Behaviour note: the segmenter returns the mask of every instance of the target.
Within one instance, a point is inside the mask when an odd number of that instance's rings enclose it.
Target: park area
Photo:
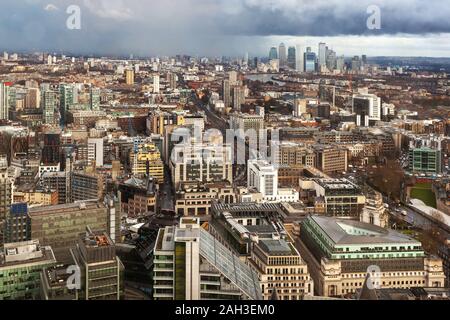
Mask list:
[[[410,198],[413,199],[418,199],[422,201],[428,206],[435,208],[437,207],[436,202],[436,198],[434,192],[433,192],[431,187],[431,183],[417,183],[411,189],[410,194]]]

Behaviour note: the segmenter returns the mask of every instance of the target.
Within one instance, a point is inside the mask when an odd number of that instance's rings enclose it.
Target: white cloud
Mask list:
[[[105,18],[119,20],[130,20],[133,16],[133,12],[130,8],[126,6],[124,1],[120,0],[84,0],[84,4],[88,9],[91,13],[101,18]]]
[[[49,3],[51,4],[47,4],[44,9],[46,11],[55,11],[59,10],[57,6],[53,4]]]

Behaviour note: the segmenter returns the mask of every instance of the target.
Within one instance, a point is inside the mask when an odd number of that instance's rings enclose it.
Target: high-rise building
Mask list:
[[[200,220],[196,218],[181,218],[178,226],[167,227],[159,230],[154,251],[153,298],[157,300],[210,300],[214,299],[231,300],[262,300],[260,285],[257,274],[221,243],[200,226]]]
[[[230,82],[228,79],[224,79],[222,85],[222,97],[224,102],[225,108],[229,108],[231,105],[231,87]]]
[[[41,165],[48,166],[55,165],[60,163],[61,145],[61,137],[59,133],[53,132],[49,132],[44,134],[43,139],[44,144],[42,149],[41,160]]]
[[[352,104],[352,110],[356,115],[356,124],[359,126],[366,126],[373,125],[376,121],[380,121],[382,113],[381,110],[382,105],[381,102],[381,98],[373,94],[357,94],[353,95]]]
[[[10,83],[0,82],[0,120],[8,120],[9,118],[9,89]]]
[[[287,65],[292,69],[296,69],[296,48],[294,47],[290,47],[288,48]]]
[[[286,47],[284,43],[281,43],[279,47],[279,55],[280,67],[285,67],[287,64],[287,54]]]
[[[39,88],[29,88],[25,97],[25,108],[28,109],[36,109],[40,108],[41,98],[41,94]]]
[[[80,300],[119,300],[123,297],[124,291],[124,267],[116,252],[115,244],[112,240],[109,235],[103,232],[92,232],[88,225],[85,235],[79,236],[76,247],[70,250],[73,258],[81,273],[81,281]]]
[[[136,150],[131,150],[129,155],[131,170],[134,175],[146,175],[155,179],[158,184],[164,183],[164,165],[161,158],[161,154],[157,147],[153,144],[140,144]]]
[[[269,54],[269,60],[274,60],[278,59],[278,51],[276,47],[271,47]]]
[[[238,111],[240,111],[243,104],[245,104],[245,88],[242,86],[235,86],[233,87],[232,96],[233,106],[233,110]]]
[[[10,215],[11,204],[13,197],[12,193],[13,187],[11,179],[8,174],[7,167],[0,167],[0,236],[0,244],[4,235],[4,225],[5,221]]]
[[[130,69],[126,70],[125,75],[126,84],[129,85],[134,85],[135,80],[135,76],[134,71],[135,70]]]
[[[173,90],[177,89],[177,81],[178,79],[177,74],[169,72],[168,74],[167,72],[167,81],[169,85],[169,88]]]
[[[88,141],[88,159],[91,163],[95,162],[95,166],[98,167],[102,167],[104,163],[104,151],[103,153],[104,146],[104,142],[103,138],[89,138]]]
[[[304,52],[302,51],[302,47],[299,45],[297,45],[296,48],[296,59],[295,63],[296,67],[296,71],[300,72],[304,72]]]
[[[235,70],[229,72],[229,77],[230,85],[233,86],[238,85],[238,74]]]
[[[319,42],[318,53],[318,65],[319,71],[321,70],[323,66],[326,66],[326,62],[327,50],[326,44],[321,42],[320,44]]]
[[[307,52],[304,54],[305,72],[315,72],[316,70],[316,54],[313,52],[311,52],[311,48],[309,46],[307,49]]]
[[[96,111],[100,110],[101,95],[101,91],[99,88],[91,87],[90,90],[90,106],[91,110],[95,110]]]
[[[13,203],[11,205],[10,212],[6,218],[5,222],[4,243],[11,243],[27,241],[31,240],[31,223],[30,218],[28,214],[28,203]]]
[[[47,90],[43,92],[43,98],[41,102],[42,104],[43,117],[43,121],[45,124],[49,124],[51,125],[55,124],[55,110],[57,107],[57,102],[58,96],[56,92],[48,90]]]
[[[153,93],[154,93],[158,94],[160,91],[160,76],[158,75],[153,75]]]
[[[72,202],[84,200],[101,200],[104,195],[104,189],[105,189],[103,176],[94,172],[71,172],[71,176],[70,180],[71,184],[70,190]]]
[[[261,202],[276,202],[280,201],[285,202],[295,202],[299,200],[299,193],[293,189],[287,188],[278,188],[278,169],[267,161],[265,160],[249,160],[247,163],[247,187],[253,189],[261,194]]]
[[[61,84],[59,88],[60,97],[59,101],[60,105],[59,109],[61,118],[61,124],[64,125],[66,124],[66,114],[67,112],[74,103],[74,94],[75,88],[73,85],[65,84]]]

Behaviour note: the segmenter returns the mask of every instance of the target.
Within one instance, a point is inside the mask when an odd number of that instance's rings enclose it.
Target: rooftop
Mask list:
[[[357,221],[337,219],[332,217],[316,216],[309,217],[327,234],[336,245],[368,244],[405,244],[421,246],[421,243],[405,235],[390,229],[386,229],[370,224]]]

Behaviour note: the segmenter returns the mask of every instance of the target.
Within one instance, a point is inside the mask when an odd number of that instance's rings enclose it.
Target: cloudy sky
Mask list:
[[[250,55],[267,56],[270,46],[276,46],[281,42],[292,45],[312,46],[316,52],[318,42],[323,41],[340,54],[350,55],[365,54],[372,56],[384,55],[450,57],[450,6],[448,0],[13,0],[0,0],[0,49],[11,51],[36,51],[41,50],[58,52],[90,54],[133,54],[141,56],[183,54],[216,56],[225,55],[241,56],[248,51]],[[66,11],[71,4],[81,8],[81,30],[70,30],[65,26],[69,15]],[[367,29],[367,20],[371,14],[366,11],[371,4],[380,7],[381,29],[371,30]]]

